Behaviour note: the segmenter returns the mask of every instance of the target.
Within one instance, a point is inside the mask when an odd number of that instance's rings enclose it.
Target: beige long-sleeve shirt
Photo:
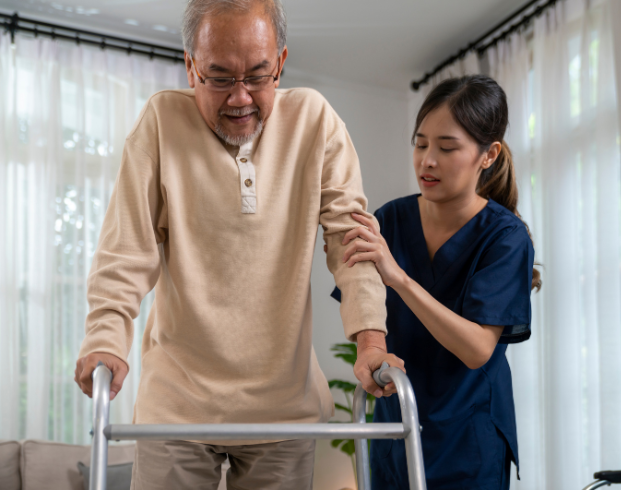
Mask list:
[[[274,108],[261,136],[232,155],[204,122],[195,104],[193,89],[158,92],[148,101],[126,141],[122,162],[88,280],[89,315],[79,356],[105,351],[126,361],[133,338],[133,322],[143,297],[155,286],[155,299],[143,337],[141,378],[134,414],[134,423],[260,423],[328,421],[333,412],[333,400],[312,348],[311,265],[319,223],[329,250],[327,264],[344,296],[340,312],[347,337],[366,329],[385,330],[385,288],[372,263],[360,263],[349,269],[343,262],[342,235],[359,224],[350,217],[352,210],[368,216],[357,156],[343,122],[320,94],[307,88],[276,91]]]

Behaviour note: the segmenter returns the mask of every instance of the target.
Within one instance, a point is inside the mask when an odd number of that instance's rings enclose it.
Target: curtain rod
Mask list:
[[[518,22],[512,24],[513,21],[542,0],[531,0],[518,10],[502,21],[483,35],[460,50],[455,54],[451,56],[438,65],[430,72],[425,74],[424,77],[418,80],[412,81],[411,86],[412,90],[418,91],[421,85],[426,84],[435,75],[443,69],[458,60],[464,57],[471,51],[476,50],[479,56],[480,56],[491,47],[495,45],[517,30],[529,24],[534,17],[539,17],[546,10],[556,4],[559,0],[548,0],[537,7],[531,12],[522,16]],[[508,28],[483,45],[482,43],[495,33],[509,24],[511,24]]]
[[[14,43],[15,33],[19,31],[31,33],[36,37],[41,34],[56,39],[60,39],[98,46],[102,49],[115,49],[124,51],[128,54],[140,54],[148,56],[152,59],[157,58],[178,62],[184,62],[184,50],[171,48],[154,44],[106,34],[74,28],[52,23],[21,17],[16,12],[12,15],[0,13],[0,17],[3,21],[5,32],[9,32],[11,36],[11,42]]]

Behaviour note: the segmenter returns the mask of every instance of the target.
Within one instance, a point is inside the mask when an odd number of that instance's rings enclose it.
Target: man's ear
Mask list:
[[[288,55],[288,50],[286,44],[279,58],[279,63],[280,65],[278,74],[278,79],[274,84],[277,89],[279,85],[280,84],[283,67]]]
[[[192,61],[189,54],[185,50],[184,52],[184,58],[186,70],[188,81],[190,88],[195,88],[195,80],[194,73],[192,67]]]

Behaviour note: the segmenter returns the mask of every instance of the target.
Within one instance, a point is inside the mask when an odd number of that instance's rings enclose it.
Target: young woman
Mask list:
[[[530,337],[531,289],[540,287],[539,273],[533,269],[534,251],[528,229],[517,213],[517,191],[511,154],[503,139],[508,122],[508,110],[505,93],[492,79],[480,75],[443,81],[429,94],[418,114],[414,136],[414,165],[422,193],[391,201],[375,212],[382,233],[372,221],[354,214],[362,226],[346,234],[343,244],[349,244],[342,260],[352,266],[361,261],[373,261],[387,287],[387,351],[403,359],[417,398],[428,490],[508,489],[511,461],[518,463],[516,428],[510,369],[505,356],[506,344],[524,341]],[[400,440],[374,440],[371,447],[373,489],[408,489],[404,441]],[[377,400],[375,422],[400,422],[400,410],[397,396]]]

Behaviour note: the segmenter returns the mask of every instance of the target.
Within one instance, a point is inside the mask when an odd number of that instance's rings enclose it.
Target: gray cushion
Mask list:
[[[83,478],[77,468],[77,463],[90,464],[90,446],[81,446],[45,441],[26,440],[22,443],[21,464],[22,490],[83,490]],[[125,445],[109,445],[108,465],[133,462],[135,444]]]
[[[5,441],[0,443],[0,489],[5,490],[21,490],[20,462],[20,444],[16,441]]]
[[[107,484],[106,486],[107,490],[130,490],[131,484],[132,471],[133,463],[124,463],[126,464],[108,465],[107,470]],[[90,471],[90,467],[83,464],[80,461],[77,465],[79,470],[83,477],[84,481],[84,490],[89,490]]]

